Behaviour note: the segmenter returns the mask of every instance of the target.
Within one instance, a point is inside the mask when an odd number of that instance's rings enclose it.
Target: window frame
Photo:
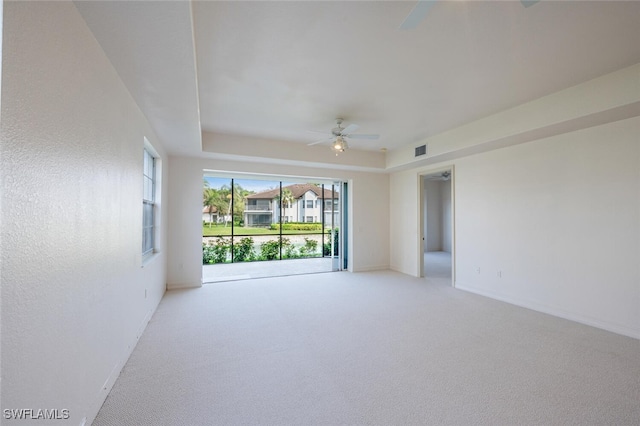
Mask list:
[[[143,145],[142,178],[142,196],[141,245],[142,267],[160,251],[159,246],[160,237],[159,233],[160,225],[160,194],[162,162],[160,157],[157,152],[145,136]]]

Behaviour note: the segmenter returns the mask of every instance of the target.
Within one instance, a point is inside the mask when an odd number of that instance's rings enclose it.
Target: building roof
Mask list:
[[[212,214],[213,213],[217,213],[217,208],[214,206],[204,206],[202,213]]]
[[[294,184],[282,187],[282,189],[289,189],[295,199],[301,198],[305,193],[311,191],[316,194],[319,198],[322,198],[322,188],[314,184],[307,183],[305,184]],[[253,194],[249,195],[248,194],[247,199],[273,199],[279,196],[280,189],[278,188]],[[331,190],[324,188],[324,199],[331,199],[333,195]],[[337,190],[334,195],[338,196]]]

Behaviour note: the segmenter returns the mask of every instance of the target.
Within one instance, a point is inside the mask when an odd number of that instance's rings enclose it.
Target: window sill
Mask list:
[[[153,261],[159,257],[160,253],[159,251],[154,251],[154,252],[143,256],[142,261],[141,268],[144,268],[150,265]]]

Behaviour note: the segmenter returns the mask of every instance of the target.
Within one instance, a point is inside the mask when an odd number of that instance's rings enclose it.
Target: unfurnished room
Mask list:
[[[172,425],[640,425],[640,2],[608,0],[206,1],[0,1],[1,42],[0,145],[0,423],[4,425],[141,426]]]

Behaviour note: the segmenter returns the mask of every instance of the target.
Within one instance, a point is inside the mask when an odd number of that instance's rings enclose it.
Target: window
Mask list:
[[[144,151],[143,170],[143,223],[142,252],[143,256],[148,255],[153,253],[155,246],[154,236],[156,224],[155,211],[156,164],[156,159],[145,147]]]
[[[306,203],[306,207],[309,208],[313,208],[314,204],[313,200],[307,200]]]
[[[306,216],[306,222],[313,222],[313,217],[311,216]]]

